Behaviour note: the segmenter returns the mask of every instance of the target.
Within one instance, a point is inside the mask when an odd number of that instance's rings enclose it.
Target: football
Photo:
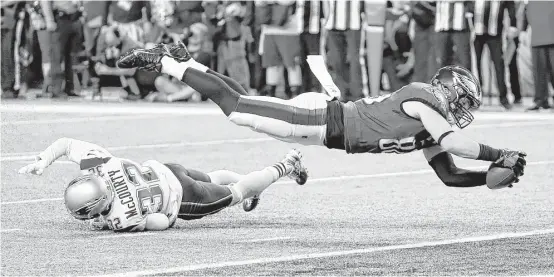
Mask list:
[[[489,167],[486,177],[486,182],[489,189],[500,189],[508,186],[514,182],[516,177],[512,169],[501,167],[493,164]]]

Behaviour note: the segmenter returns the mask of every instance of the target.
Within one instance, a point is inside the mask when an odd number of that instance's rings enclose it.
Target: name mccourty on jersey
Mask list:
[[[138,215],[135,203],[127,185],[127,183],[120,169],[113,171],[108,171],[109,176],[118,198],[122,205],[126,206],[129,210],[125,212],[127,220],[128,218]]]

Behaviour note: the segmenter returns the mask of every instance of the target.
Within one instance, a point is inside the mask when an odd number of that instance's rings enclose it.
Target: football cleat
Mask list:
[[[257,206],[259,202],[259,196],[255,196],[251,198],[249,198],[243,201],[243,209],[245,212],[249,212],[255,209]]]
[[[121,55],[117,62],[117,66],[120,68],[137,68],[152,71],[160,72],[161,68],[161,59],[165,56],[171,57],[177,61],[182,62],[188,61],[191,57],[183,43],[171,45],[161,44],[156,45],[154,48],[148,49],[132,49]]]
[[[187,61],[191,59],[192,58],[188,50],[183,42],[179,41],[177,43],[171,44],[158,44],[154,47],[151,49],[159,49],[163,51],[163,47],[167,47],[170,56],[176,59],[181,62]]]
[[[285,158],[282,162],[286,165],[292,167],[292,171],[288,175],[288,177],[296,181],[298,185],[303,185],[307,182],[308,174],[307,169],[303,165],[301,160],[302,158],[302,154],[298,150],[294,149],[287,154]]]

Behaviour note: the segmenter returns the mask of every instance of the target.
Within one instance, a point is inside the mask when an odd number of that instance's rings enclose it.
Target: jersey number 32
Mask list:
[[[139,170],[135,165],[129,164],[125,164],[125,170],[127,174],[129,179],[134,183],[137,188],[136,192],[141,206],[141,210],[143,214],[156,213],[162,209],[163,205],[163,192],[159,184],[159,179],[155,173],[150,169],[146,168],[146,170]]]

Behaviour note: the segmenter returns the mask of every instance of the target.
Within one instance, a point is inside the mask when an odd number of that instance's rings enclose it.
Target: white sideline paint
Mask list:
[[[294,239],[291,237],[275,237],[271,238],[267,238],[255,239],[248,240],[238,241],[238,243],[250,243],[261,242],[276,241],[289,240]]]
[[[193,142],[166,143],[156,144],[149,144],[129,146],[104,147],[109,151],[122,151],[134,149],[154,149],[176,147],[199,146],[209,146],[225,144],[246,143],[254,143],[271,141],[278,142],[280,141],[269,137],[265,137],[261,138],[232,139],[220,140],[205,141]],[[468,127],[468,130],[476,129],[495,128],[513,127],[520,126],[531,126],[554,125],[554,121],[548,121],[544,122],[538,121],[540,122],[517,122],[493,124],[479,124]],[[27,152],[1,153],[0,162],[25,161],[34,160],[35,156],[39,154],[38,150],[35,152]]]
[[[180,106],[174,105],[127,105],[123,105],[118,103],[99,105],[92,105],[89,103],[64,103],[60,104],[56,103],[52,103],[33,105],[26,103],[11,103],[0,105],[0,112],[20,112],[53,113],[67,113],[90,114],[132,114],[145,115],[162,114],[185,115],[218,115],[223,116],[223,114],[217,106],[208,104],[204,106],[190,106],[184,105]],[[477,120],[554,120],[554,113],[515,112],[475,112]]]
[[[265,258],[237,261],[232,261],[204,264],[198,264],[178,267],[143,270],[138,271],[117,273],[103,276],[130,276],[159,275],[172,274],[189,271],[227,267],[244,266],[259,264],[276,263],[313,259],[335,257],[356,255],[397,250],[413,249],[458,244],[506,239],[550,234],[554,233],[554,229],[546,229],[542,230],[535,230],[526,232],[510,233],[503,233],[483,236],[450,239],[435,241],[430,241],[406,244],[379,247],[356,249],[340,251],[314,253]]]
[[[426,169],[424,170],[420,170],[400,172],[380,173],[376,174],[362,175],[354,175],[346,176],[328,177],[308,179],[308,183],[321,182],[333,181],[374,178],[393,177],[434,173],[434,171]],[[63,200],[63,198],[44,198],[46,199],[23,200],[19,201],[5,202],[0,203],[2,205],[19,204],[34,203],[41,202],[58,201]],[[527,166],[538,165],[554,164],[554,160],[548,160],[544,161],[527,162]],[[480,169],[485,169],[489,166],[477,166],[475,167],[463,167],[471,170]],[[292,181],[279,181],[274,184],[296,184],[296,182],[291,180]]]
[[[157,234],[153,232],[140,232],[138,233],[118,233],[114,234],[97,236],[93,237],[93,238],[98,239],[104,239],[117,238],[128,237],[132,237],[149,236]]]
[[[37,199],[25,200],[6,202],[2,202],[1,205],[22,204],[33,203],[47,202],[56,201],[61,201],[64,199],[62,198],[45,198],[43,199]]]
[[[171,143],[153,144],[148,144],[131,146],[127,146],[105,147],[106,150],[111,151],[123,151],[133,149],[152,149],[165,148],[176,147],[199,146],[208,146],[224,144],[245,143],[253,143],[271,141],[278,141],[274,139],[269,137],[262,138],[233,139],[229,140],[214,140],[210,141],[190,142]],[[2,157],[0,157],[0,162],[10,161],[32,160],[40,153],[38,152],[30,152],[10,153],[2,154]]]
[[[9,232],[21,231],[21,229],[2,229],[1,231],[0,229],[0,233]]]
[[[14,125],[14,126],[38,124],[45,124],[68,123],[74,123],[96,121],[107,121],[130,120],[152,119],[159,118],[166,118],[172,115],[135,115],[129,116],[121,115],[119,116],[97,116],[69,118],[50,119],[40,120],[27,120],[5,121],[0,123],[0,126],[7,126]]]

